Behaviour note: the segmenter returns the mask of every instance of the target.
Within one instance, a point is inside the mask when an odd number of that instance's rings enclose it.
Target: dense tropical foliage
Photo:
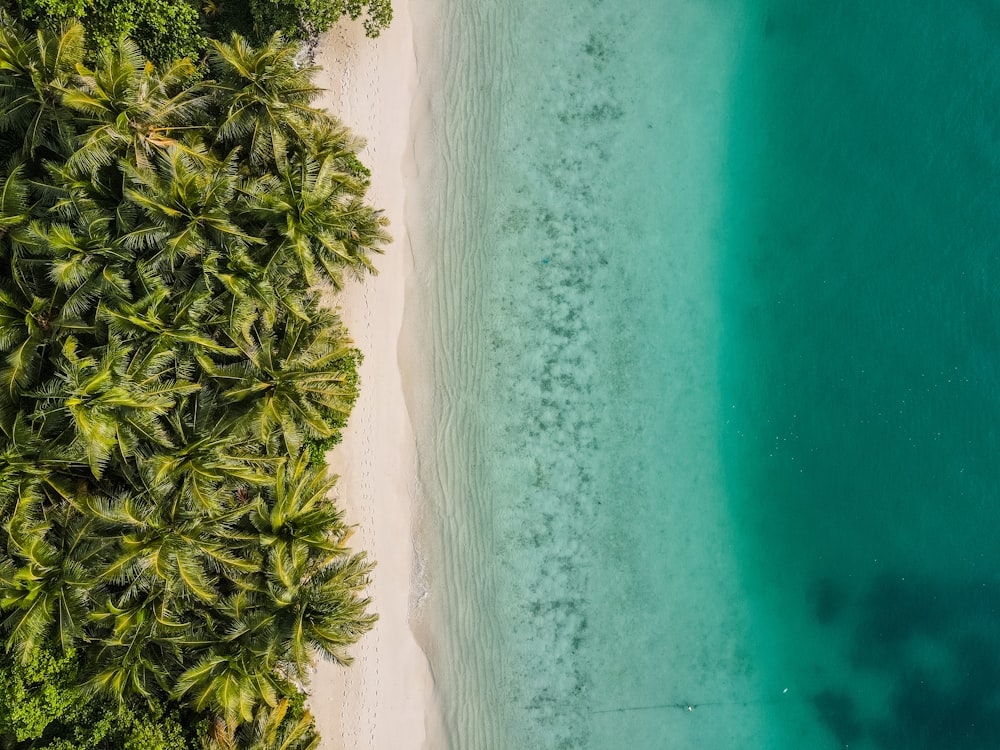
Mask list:
[[[26,663],[6,657],[0,660],[0,746],[7,748],[43,748],[47,750],[97,750],[101,748],[123,748],[133,750],[186,750],[199,746],[197,727],[186,729],[179,708],[144,701],[131,706],[119,706],[81,689],[78,678],[79,663],[74,649],[58,655],[46,649],[37,649]]]
[[[0,0],[0,5],[26,26],[54,29],[67,22],[78,20],[86,27],[87,46],[92,50],[111,50],[122,38],[133,38],[147,58],[161,64],[186,56],[198,61],[211,47],[210,38],[228,38],[231,33],[237,32],[256,43],[264,43],[277,31],[291,39],[306,40],[327,30],[341,18],[361,19],[368,36],[375,37],[392,22],[391,0]]]
[[[7,747],[138,747],[126,732],[187,712],[200,718],[204,747],[307,747],[315,740],[299,696],[314,653],[346,664],[348,646],[374,624],[364,593],[371,565],[346,545],[350,531],[329,496],[333,484],[317,452],[336,440],[357,395],[356,357],[338,317],[320,305],[319,289],[371,271],[371,256],[387,240],[384,217],[365,201],[368,173],[355,158],[359,143],[334,118],[311,107],[310,70],[295,67],[297,48],[278,35],[259,49],[238,37],[212,46],[210,80],[185,61],[154,69],[131,42],[119,41],[85,68],[83,29],[29,33],[4,23],[0,28],[0,621],[11,679],[31,682],[33,670],[56,669],[79,711],[113,706],[119,740],[58,745],[59,692],[20,730],[15,717],[0,718]],[[168,734],[143,746],[181,747],[181,734]]]

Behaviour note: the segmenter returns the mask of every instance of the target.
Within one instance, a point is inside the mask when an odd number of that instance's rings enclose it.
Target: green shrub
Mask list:
[[[30,652],[28,660],[24,663],[8,659],[0,659],[0,735],[20,741],[40,738],[48,725],[64,714],[80,700],[80,692],[77,686],[77,667],[76,652],[72,649],[60,654],[48,649],[37,649]]]
[[[389,0],[250,0],[249,7],[254,33],[259,36],[267,36],[276,31],[280,31],[293,38],[304,39],[327,30],[343,16],[353,19],[362,18],[367,36],[376,37],[391,23],[392,9]]]
[[[85,26],[88,48],[95,53],[115,46],[122,38],[132,38],[146,58],[159,65],[187,56],[194,60],[202,59],[209,48],[208,37],[227,39],[234,31],[258,43],[266,42],[275,32],[281,32],[289,39],[305,40],[328,30],[342,17],[362,20],[367,36],[376,37],[392,22],[391,0],[187,0],[0,0],[0,5],[30,28],[46,27],[53,29],[66,22],[78,20]]]
[[[203,33],[202,20],[198,7],[190,0],[7,0],[6,7],[31,28],[43,27],[54,29],[67,22],[78,20],[85,25],[88,47],[95,52],[112,48],[122,39],[130,37],[135,39],[145,57],[160,65],[186,56],[196,60],[206,53],[208,42]]]
[[[91,45],[98,50],[112,48],[124,37],[135,39],[145,57],[158,64],[163,64],[185,57],[196,60],[205,54],[208,43],[202,32],[200,15],[197,7],[188,0],[88,0],[87,12],[81,18]]]
[[[62,653],[50,648],[40,648],[29,652],[27,662],[0,656],[0,731],[4,748],[16,743],[19,748],[40,750],[194,750],[193,741],[186,735],[177,707],[170,708],[158,703],[138,702],[132,707],[113,705],[80,689],[78,654],[74,648]]]

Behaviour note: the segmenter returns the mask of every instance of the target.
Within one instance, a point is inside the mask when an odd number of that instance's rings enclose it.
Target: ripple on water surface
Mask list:
[[[421,442],[434,447],[425,474],[429,508],[439,533],[433,569],[437,641],[430,646],[453,748],[735,748],[767,737],[760,707],[781,692],[764,693],[751,648],[718,459],[718,243],[723,209],[730,70],[736,64],[741,18],[703,2],[468,2],[448,3],[441,13],[441,81],[431,94],[436,148],[445,167],[434,173],[424,242],[432,248],[416,265],[434,292],[428,319],[438,393]]]

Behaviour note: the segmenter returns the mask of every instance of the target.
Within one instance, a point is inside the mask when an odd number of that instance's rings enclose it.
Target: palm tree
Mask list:
[[[347,667],[353,661],[346,649],[372,628],[378,616],[368,612],[372,600],[361,593],[368,587],[373,566],[363,554],[350,555],[340,554],[327,561],[317,560],[308,561],[301,553],[297,558],[289,554],[283,561],[277,553],[270,559],[269,588],[274,602],[279,608],[279,615],[276,619],[276,629],[291,662],[301,667],[311,653],[317,653]]]
[[[237,227],[229,218],[236,186],[237,153],[230,153],[223,161],[217,161],[201,151],[170,146],[155,160],[157,169],[128,169],[126,173],[132,185],[124,191],[124,197],[141,209],[153,226],[160,230],[159,252],[143,262],[152,265],[166,263],[172,267],[182,259],[200,257],[205,264],[214,259],[214,249],[234,241],[251,244],[263,242]]]
[[[77,217],[73,227],[62,224],[54,224],[43,233],[44,243],[39,248],[39,261],[45,265],[50,282],[62,293],[54,296],[53,305],[63,320],[81,320],[90,316],[96,309],[98,299],[107,303],[130,300],[131,285],[121,270],[121,264],[129,259],[114,244],[110,236],[107,217],[94,212]]]
[[[17,410],[21,405],[21,396],[33,386],[37,385],[38,367],[42,344],[47,338],[45,329],[50,315],[50,307],[47,300],[37,297],[25,299],[18,289],[5,290],[0,286],[0,349],[4,362],[0,369],[0,414],[5,415],[1,422],[6,426],[11,424]]]
[[[141,455],[158,446],[171,445],[162,421],[180,397],[198,391],[198,384],[159,377],[170,354],[162,351],[155,357],[116,338],[109,339],[106,345],[93,351],[96,356],[81,354],[78,340],[71,336],[63,344],[53,377],[30,395],[38,399],[34,418],[47,421],[49,434],[57,435],[56,441],[64,445],[68,455],[87,462],[95,478],[100,479],[114,452],[124,461],[137,454]]]
[[[194,637],[190,624],[176,620],[165,604],[160,591],[151,591],[118,604],[113,603],[109,597],[95,603],[91,612],[97,644],[88,649],[85,685],[90,689],[104,693],[120,705],[139,699],[150,700],[168,694],[173,682],[176,665],[184,652],[180,644],[181,639]]]
[[[390,239],[384,227],[389,223],[382,213],[363,202],[364,187],[355,176],[343,170],[343,161],[331,153],[318,160],[307,154],[295,163],[289,163],[279,170],[280,178],[276,190],[265,194],[249,206],[250,213],[266,225],[276,240],[264,267],[276,267],[279,273],[286,273],[288,256],[292,257],[309,285],[314,285],[322,278],[339,290],[343,287],[342,273],[345,269],[358,277],[374,271],[369,253],[381,252],[381,245]]]
[[[272,164],[281,167],[286,163],[289,142],[302,142],[308,134],[310,123],[319,115],[308,103],[320,90],[309,81],[315,67],[297,67],[295,59],[299,48],[276,33],[266,45],[255,48],[237,34],[233,34],[229,43],[213,41],[215,48],[211,56],[212,68],[228,102],[218,125],[218,141],[228,148],[238,144],[253,165]]]
[[[212,515],[185,510],[170,503],[125,496],[92,510],[119,539],[98,569],[99,578],[114,585],[127,600],[137,592],[162,591],[163,604],[175,612],[199,603],[211,604],[219,601],[226,589],[225,585],[259,569],[259,562],[232,549],[228,533],[249,509],[238,506]]]
[[[344,546],[350,533],[328,497],[335,480],[327,476],[324,469],[310,466],[304,456],[279,467],[273,486],[267,487],[254,501],[244,524],[232,535],[262,555],[257,572],[247,574],[232,593],[214,608],[214,625],[225,632],[229,648],[211,647],[213,655],[252,654],[257,667],[279,680],[306,681],[312,655],[324,653],[343,665],[351,661],[343,649],[372,627],[376,617],[366,612],[370,602],[363,594],[372,567],[362,555],[353,554]],[[189,678],[197,677],[198,693],[206,701],[213,700],[214,683],[224,660],[206,657],[200,669],[190,671]],[[184,682],[184,690],[195,690],[195,684]],[[262,693],[256,700],[267,703],[269,699]]]
[[[205,656],[194,666],[186,670],[177,680],[173,693],[174,697],[183,700],[197,710],[214,712],[221,716],[229,726],[252,720],[262,704],[274,707],[278,704],[278,696],[287,689],[280,678],[262,664],[258,658],[242,649],[234,649],[229,652],[215,653]]]
[[[327,475],[324,467],[310,466],[307,456],[302,455],[278,469],[274,486],[266,489],[248,518],[259,535],[259,544],[265,555],[262,570],[264,581],[258,593],[265,594],[257,603],[273,633],[272,640],[279,645],[281,662],[290,665],[298,680],[305,680],[312,651],[326,653],[342,664],[348,661],[341,648],[371,628],[376,618],[364,613],[370,601],[360,594],[367,585],[371,568],[362,555],[352,555],[345,545],[352,531],[344,524],[342,515],[332,504],[329,497],[336,480]],[[318,604],[324,596],[332,606],[329,611]]]
[[[219,721],[220,730],[213,733],[209,740],[208,750],[234,750],[238,747],[244,750],[314,750],[318,747],[320,739],[316,733],[313,719],[309,711],[304,711],[297,717],[289,714],[289,700],[285,697],[273,708],[265,706],[259,709],[252,723],[247,723],[237,728],[230,727]]]
[[[197,281],[178,292],[171,290],[157,274],[141,276],[145,285],[155,287],[151,293],[131,303],[101,304],[97,318],[107,325],[110,333],[124,340],[148,341],[151,337],[160,344],[165,344],[176,353],[212,352],[221,355],[236,355],[239,349],[218,342],[210,325],[205,322],[219,311],[219,302],[203,284]],[[137,274],[143,274],[143,268],[136,263]]]
[[[336,366],[350,353],[350,345],[334,316],[317,308],[314,301],[309,308],[310,319],[289,318],[273,330],[256,332],[249,343],[235,341],[243,356],[238,362],[220,365],[206,356],[198,360],[219,391],[222,401],[246,407],[240,422],[254,439],[276,451],[295,456],[301,451],[305,437],[324,438],[333,435],[338,428],[337,418],[347,418],[356,395],[353,383],[349,382],[347,372]]]
[[[309,660],[319,655],[349,663],[347,648],[375,622],[365,593],[372,565],[345,547],[349,531],[329,497],[333,479],[309,464],[306,443],[337,437],[358,393],[352,348],[338,317],[320,308],[314,283],[340,284],[343,273],[365,275],[386,237],[382,215],[363,201],[368,175],[355,156],[358,146],[343,126],[308,106],[315,89],[294,61],[296,48],[278,37],[260,50],[237,38],[217,46],[212,60],[218,83],[194,83],[186,63],[161,71],[144,64],[128,42],[101,55],[91,70],[81,65],[80,28],[30,37],[0,25],[0,144],[12,157],[0,167],[0,605],[0,627],[9,647],[23,654],[42,644],[79,649],[83,682],[118,702],[172,698],[216,720],[218,742],[234,746],[302,750],[316,744],[307,716],[288,720],[286,702],[306,681]]]
[[[88,612],[88,600],[93,583],[88,568],[104,543],[92,536],[92,523],[72,506],[67,505],[54,507],[45,503],[45,493],[37,491],[37,485],[20,496],[7,524],[9,557],[0,561],[0,605],[7,614],[1,625],[8,634],[8,648],[13,647],[24,660],[37,648],[53,641],[67,651],[83,636]]]
[[[151,484],[157,487],[157,492],[169,506],[172,513],[178,513],[183,508],[198,508],[210,513],[221,512],[241,488],[249,484],[265,483],[270,480],[259,464],[263,463],[258,457],[243,455],[241,441],[234,436],[215,433],[186,444],[177,452],[162,452],[153,454],[141,471]]]
[[[22,156],[33,158],[40,149],[51,150],[62,148],[73,140],[73,123],[68,111],[61,106],[62,93],[76,72],[76,67],[83,59],[83,27],[78,24],[69,25],[61,33],[51,34],[40,30],[34,34],[28,34],[7,22],[0,22],[0,133],[17,133]]]
[[[337,479],[327,475],[324,467],[312,466],[305,454],[280,464],[273,483],[258,500],[248,517],[258,533],[261,547],[267,550],[284,552],[300,546],[311,553],[324,555],[343,550],[343,544],[351,533],[343,521],[342,513],[333,506],[330,497]]]
[[[11,560],[4,560],[0,565],[0,589],[3,593],[0,605],[8,613],[1,626],[7,633],[8,649],[13,648],[23,660],[33,651],[51,642],[57,643],[66,651],[81,637],[88,610],[85,593],[89,585],[87,573],[83,567],[59,555],[57,551],[37,543],[21,550],[31,561],[26,565],[17,568]]]
[[[152,156],[168,148],[197,153],[186,145],[187,137],[204,131],[203,119],[211,98],[204,87],[191,84],[197,72],[190,60],[182,59],[158,69],[146,63],[134,41],[122,39],[113,47],[103,50],[93,71],[82,67],[75,86],[62,91],[62,103],[77,114],[87,131],[67,163],[77,172],[86,172],[105,167],[120,159],[138,169],[148,169]]]
[[[19,227],[26,225],[32,216],[28,204],[29,192],[24,176],[24,170],[25,166],[23,162],[15,162],[2,179],[0,187],[0,236],[6,235]]]

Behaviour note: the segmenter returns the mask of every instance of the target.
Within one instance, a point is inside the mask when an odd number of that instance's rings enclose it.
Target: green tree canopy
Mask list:
[[[341,18],[361,19],[367,36],[377,37],[392,21],[391,0],[0,0],[0,9],[5,9],[29,28],[47,27],[52,30],[70,21],[80,21],[86,30],[88,48],[95,51],[112,49],[124,38],[134,38],[145,58],[164,64],[183,57],[200,60],[211,48],[210,38],[228,38],[234,31],[256,43],[265,43],[275,32],[281,32],[286,38],[303,41],[328,30]]]
[[[367,173],[357,160],[358,141],[335,119],[311,107],[310,71],[294,65],[296,47],[277,35],[259,49],[238,38],[214,44],[208,81],[187,61],[155,69],[129,41],[119,41],[86,67],[80,26],[31,34],[7,24],[0,26],[0,459],[0,631],[16,664],[56,669],[73,654],[72,685],[127,713],[170,705],[205,716],[206,735],[220,747],[264,746],[267,737],[286,737],[289,749],[309,746],[315,738],[301,709],[285,719],[285,702],[298,696],[313,655],[348,663],[347,648],[375,622],[365,595],[371,564],[344,544],[350,532],[329,496],[333,483],[316,454],[336,440],[357,396],[356,354],[338,317],[319,303],[320,288],[372,272],[372,257],[388,239],[383,215],[366,201]],[[58,711],[59,696],[35,711],[40,717]],[[142,746],[173,748],[167,735]]]
[[[0,747],[37,750],[193,750],[198,746],[197,732],[184,728],[185,722],[178,707],[157,702],[125,706],[114,705],[81,689],[78,677],[79,664],[75,649],[58,654],[46,649],[37,649],[24,662],[4,656],[0,658]]]

